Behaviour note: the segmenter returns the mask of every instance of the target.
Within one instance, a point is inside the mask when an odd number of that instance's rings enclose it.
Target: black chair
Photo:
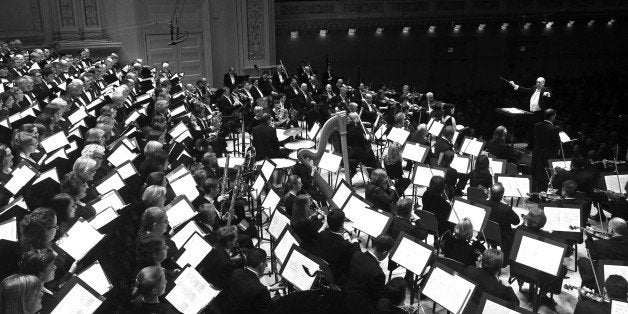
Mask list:
[[[437,220],[434,214],[430,212],[423,210],[415,210],[415,214],[419,217],[421,221],[428,233],[434,236],[434,241],[433,246],[439,251],[439,237],[440,237],[439,233]]]
[[[497,246],[501,247],[502,240],[501,237],[501,230],[499,226],[496,222],[489,220],[488,221],[486,227],[485,227],[483,232],[486,239],[485,239],[490,246],[492,248],[496,248]]]
[[[480,187],[468,187],[467,190],[467,198],[472,204],[487,200],[488,196]]]

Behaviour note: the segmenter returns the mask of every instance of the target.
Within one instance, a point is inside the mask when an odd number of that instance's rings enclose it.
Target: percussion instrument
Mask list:
[[[289,158],[292,159],[296,160],[297,159],[297,155],[298,151],[294,150],[296,151],[294,151],[289,154]],[[311,152],[316,152],[316,150],[314,149],[306,149]]]
[[[230,157],[229,160],[229,168],[232,169],[242,165],[244,162],[245,158],[239,157]],[[226,162],[226,158],[224,157],[220,157],[222,158],[217,158],[217,162],[218,166],[222,168],[224,167]]]
[[[276,169],[284,169],[293,167],[296,163],[296,161],[291,159],[283,158],[272,158],[273,163],[275,163],[276,167]],[[264,160],[259,160],[261,161],[257,161],[255,165],[257,166],[261,166]]]
[[[295,141],[289,142],[284,145],[285,147],[286,148],[291,150],[296,151],[300,149],[307,149],[312,148],[315,146],[315,142],[310,140],[297,140]]]
[[[294,128],[287,129],[284,131],[284,135],[287,136],[294,136],[302,134],[305,131],[301,128],[296,127]]]

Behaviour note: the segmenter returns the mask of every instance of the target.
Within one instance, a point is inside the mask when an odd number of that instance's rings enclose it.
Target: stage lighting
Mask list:
[[[587,27],[592,27],[594,25],[595,21],[595,19],[593,19],[589,21],[587,25],[589,26]]]
[[[291,31],[290,33],[290,37],[294,38],[298,37],[299,32],[297,31]]]
[[[531,22],[528,22],[524,24],[523,28],[524,30],[528,30],[531,26]]]
[[[378,34],[382,34],[384,30],[384,28],[380,27],[379,26],[376,30],[377,35]]]
[[[547,24],[544,26],[548,29],[552,28],[552,27],[554,23],[553,21],[549,21],[545,23]]]
[[[487,24],[481,23],[483,24],[479,24],[478,29],[478,31],[483,31],[485,29],[486,25]]]
[[[454,24],[453,31],[456,32],[460,31],[461,27],[461,26],[460,24],[456,24],[455,26]]]
[[[408,33],[410,31],[411,27],[407,26],[405,27],[403,27],[402,32],[404,33]]]
[[[319,33],[319,34],[321,37],[325,37],[327,34],[328,30],[326,29],[321,29]]]
[[[501,28],[502,30],[506,30],[508,28],[509,24],[510,23],[504,23],[501,25]]]
[[[568,28],[572,28],[575,23],[576,22],[572,20],[568,22],[567,25]]]
[[[348,31],[348,35],[351,36],[355,35],[356,31],[356,29],[354,28],[350,28]]]
[[[435,32],[436,28],[436,27],[435,25],[431,25],[428,29],[428,32],[432,33]]]
[[[615,22],[617,20],[613,19],[610,19],[607,23],[608,26],[612,26]]]

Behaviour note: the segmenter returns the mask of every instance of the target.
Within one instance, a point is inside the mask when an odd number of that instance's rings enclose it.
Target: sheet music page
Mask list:
[[[374,210],[369,209],[367,204],[354,195],[352,195],[343,208],[346,218],[353,222],[353,227],[358,229],[374,237],[381,235],[386,230],[384,230],[390,217],[384,215]]]
[[[70,147],[65,150],[66,155],[67,154],[72,152],[78,148],[78,146],[76,142],[77,141],[73,141],[71,142],[70,143]],[[67,160],[67,157],[66,158]]]
[[[41,146],[43,147],[46,152],[51,152],[57,149],[69,144],[67,137],[64,132],[59,132],[47,138],[41,142]]]
[[[424,162],[424,160],[428,148],[425,147],[418,144],[410,143],[411,142],[406,142],[406,144],[402,152],[402,158],[403,158],[414,161],[415,162]]]
[[[434,121],[430,127],[429,126],[428,133],[430,134],[437,137],[438,136],[440,136],[440,134],[443,128],[444,128],[444,124],[438,121]]]
[[[484,144],[482,141],[480,141],[473,139],[465,138],[464,140],[466,144],[466,147],[464,143],[463,144],[464,149],[463,152],[473,156],[477,157],[480,155],[482,148]]]
[[[489,299],[487,299],[481,314],[521,314],[518,312],[510,309],[510,308],[502,306],[503,305],[494,302]]]
[[[34,180],[32,184],[34,185],[48,178],[50,178],[55,181],[55,182],[60,183],[60,180],[59,180],[56,168],[53,168],[41,174],[38,178]]]
[[[623,314],[628,313],[628,302],[626,302],[615,300],[611,300],[611,314]]]
[[[122,178],[117,172],[113,172],[111,176],[97,186],[96,185],[96,189],[100,194],[104,194],[110,191],[114,190],[118,190],[125,186],[125,184]]]
[[[520,196],[526,197],[527,194],[530,193],[530,183],[529,178],[525,177],[515,177],[499,176],[496,181],[502,183],[505,191],[503,196],[510,197],[522,197]]]
[[[133,138],[133,140],[132,140],[127,137],[126,137],[122,139],[122,143],[126,146],[131,150],[137,149],[138,148],[136,143]]]
[[[79,108],[73,113],[68,116],[68,121],[73,125],[87,117],[87,113],[83,108]]]
[[[98,294],[103,295],[109,291],[113,287],[105,274],[98,260],[94,263],[77,276],[82,280],[98,293]]]
[[[451,275],[439,267],[434,267],[423,290],[423,294],[453,313],[459,313],[470,298],[471,291],[474,287],[474,285],[466,280],[458,276]]]
[[[219,291],[212,288],[193,267],[186,267],[175,281],[175,286],[164,298],[179,311],[185,314],[197,314],[204,308],[218,295]]]
[[[107,207],[107,208],[99,213],[90,221],[89,222],[95,229],[99,229],[115,219],[119,216],[115,210],[111,207]]]
[[[423,271],[432,254],[431,250],[405,237],[403,237],[397,249],[390,259],[415,274],[420,275]]]
[[[628,180],[628,174],[621,174],[618,176],[615,174],[611,175],[605,175],[604,178],[607,190],[612,191],[616,193],[622,194],[625,192],[624,189],[625,185]]]
[[[275,166],[271,163],[267,161],[265,161],[262,166],[261,168],[261,172],[267,180],[271,179],[271,176],[275,169]]]
[[[553,275],[557,274],[559,268],[562,262],[563,254],[563,249],[559,247],[539,240],[533,239],[524,235],[521,240],[519,251],[517,253],[515,260],[517,262],[533,268]],[[539,258],[541,256],[544,258]]]
[[[188,138],[192,138],[192,136],[188,129],[187,129],[182,133],[178,135],[178,136],[173,139],[174,141],[180,143],[184,141],[184,140]]]
[[[175,138],[182,134],[183,133],[187,130],[187,127],[181,122],[178,124],[169,132],[172,137]]]
[[[79,220],[70,228],[66,234],[62,236],[56,243],[58,247],[59,247],[77,261],[83,258],[104,236],[95,229],[88,223],[82,220]]]
[[[65,297],[63,298],[51,313],[52,314],[86,314],[95,312],[102,303],[102,301],[91,293],[89,291],[79,284],[75,284]]]
[[[337,155],[329,152],[324,152],[318,164],[318,167],[327,171],[335,173],[339,170],[341,162],[342,162],[342,156]]]
[[[188,203],[184,197],[179,199],[176,203],[166,210],[167,218],[168,216],[169,225],[173,228],[175,228],[183,223],[187,221],[196,215],[196,213]]]
[[[466,174],[469,173],[470,163],[470,159],[463,156],[457,155],[459,154],[454,154],[454,157],[452,161],[450,166],[455,169],[458,173],[462,173]]]
[[[111,191],[106,194],[102,196],[100,200],[92,204],[92,206],[97,214],[108,208],[109,207],[113,207],[112,208],[117,211],[126,206],[123,201],[115,191]]]
[[[258,176],[254,183],[252,187],[251,192],[255,200],[256,199],[257,200],[262,192],[265,184],[265,182],[262,176],[260,175],[258,175]]]
[[[524,113],[524,111],[518,108],[514,108],[513,107],[509,108],[500,108],[506,112],[513,114],[520,114]]]
[[[415,169],[415,174],[413,182],[416,185],[425,186],[425,187],[429,186],[430,181],[433,176],[440,176],[444,178],[444,171],[436,169],[431,169],[426,166],[418,165]]]
[[[571,139],[564,131],[560,131],[562,132],[559,132],[559,137],[561,142],[564,143],[571,141]]]
[[[129,162],[116,169],[117,173],[121,176],[122,179],[126,179],[136,174],[137,173],[132,163]]]
[[[284,215],[279,211],[275,211],[273,215],[270,223],[268,229],[269,234],[274,238],[277,239],[281,234],[285,227],[290,224],[290,218],[285,215]]]
[[[385,136],[385,131],[386,131],[384,127],[381,127],[377,129],[374,134],[375,138],[380,139],[382,139],[387,136]]]
[[[571,160],[567,160],[563,161],[562,160],[558,161],[552,161],[551,164],[551,168],[553,169],[557,167],[561,168],[568,171],[571,170]]]
[[[291,136],[285,135],[284,136],[284,131],[286,131],[286,129],[276,129],[276,134],[279,142],[281,142],[289,138]]]
[[[341,208],[351,195],[352,193],[352,189],[348,186],[345,184],[339,184],[337,191],[336,191],[332,197],[332,202],[339,208]]]
[[[483,222],[486,215],[486,211],[484,208],[476,206],[460,201],[454,201],[452,209],[449,216],[448,221],[457,224],[461,220],[465,218],[469,218],[473,226],[473,230],[479,232]]]
[[[114,167],[118,167],[127,161],[131,161],[135,159],[137,155],[129,150],[125,145],[119,145],[117,149],[110,154],[107,158],[107,159]]]
[[[303,266],[307,267],[311,274],[320,269],[320,266],[315,262],[295,249],[290,257],[290,259],[285,262],[286,264],[281,275],[281,276],[292,284],[301,291],[311,289],[315,279],[314,277],[309,277],[305,272]]]
[[[18,241],[17,234],[17,221],[16,217],[12,217],[12,218],[0,223],[0,239],[16,242]]]
[[[312,127],[308,132],[308,137],[313,140],[317,138],[318,138],[318,133],[320,129],[320,126],[318,122],[315,122],[312,126]]]
[[[46,164],[46,165],[58,158],[60,158],[67,159],[67,155],[65,150],[61,149],[59,149],[57,150],[46,158],[44,164]],[[41,164],[41,159],[40,162]]]
[[[407,131],[401,128],[393,127],[389,133],[387,139],[400,144],[403,145],[406,141],[410,133]]]
[[[181,267],[185,267],[186,264],[190,264],[192,267],[196,268],[198,265],[207,255],[212,249],[212,246],[203,239],[198,233],[194,233],[185,244],[183,247],[184,251],[175,262]]]
[[[27,183],[38,173],[24,164],[22,167],[16,169],[12,172],[12,176],[10,180],[3,186],[14,195]]]
[[[301,245],[289,231],[286,231],[281,240],[281,241],[276,243],[274,250],[275,255],[281,264],[284,262],[289,252],[293,245],[297,246]]]
[[[556,231],[567,232],[580,233],[581,231],[577,229],[574,230],[570,229],[570,226],[581,226],[581,216],[579,208],[572,208],[550,207],[544,207],[544,211],[547,218],[547,222],[542,229],[549,231]]]
[[[611,275],[616,274],[614,275],[619,275],[623,277],[627,280],[628,280],[628,266],[620,265],[605,265],[603,266],[604,274],[604,282]]]
[[[186,241],[195,233],[197,233],[202,236],[205,236],[205,233],[201,231],[201,230],[195,221],[191,220],[184,227],[171,237],[171,239],[175,244],[178,249],[182,248]]]
[[[140,117],[140,113],[136,110],[132,112],[131,113],[125,121],[125,126],[130,124],[131,123],[135,121]]]
[[[278,204],[281,199],[279,195],[273,190],[271,189],[264,200],[262,204],[262,207],[267,214],[269,217],[273,211],[274,211]]]
[[[184,166],[182,165],[171,171],[167,174],[166,175],[166,179],[170,182],[190,172],[189,171],[185,166]]]
[[[182,105],[170,111],[171,116],[173,116],[173,117],[185,112],[185,107]]]
[[[189,173],[177,179],[170,183],[172,189],[175,195],[185,195],[189,200],[193,200],[197,198],[200,194],[197,188],[196,183],[192,175]]]

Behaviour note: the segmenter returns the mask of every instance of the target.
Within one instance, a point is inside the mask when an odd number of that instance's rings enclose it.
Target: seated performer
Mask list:
[[[445,193],[445,181],[443,177],[439,176],[433,176],[431,179],[428,187],[422,197],[422,205],[423,210],[433,213],[437,220],[439,234],[443,234],[445,231],[450,229],[450,223],[447,221],[451,210],[451,204],[449,203]]]
[[[499,281],[499,276],[503,263],[504,255],[500,250],[494,249],[487,249],[482,255],[481,264],[481,268],[478,268],[473,265],[467,266],[466,270],[466,274],[473,282],[477,283],[476,289],[468,305],[465,310],[466,313],[475,313],[474,309],[477,308],[483,293],[487,293],[515,305],[519,305],[520,302],[513,290],[509,285],[505,285]]]
[[[197,269],[204,278],[217,289],[224,290],[229,287],[229,279],[235,269],[242,267],[243,262],[238,256],[231,258],[234,252],[234,248],[237,241],[237,228],[234,226],[224,226],[219,229],[217,233],[217,242],[215,248],[211,250],[209,254],[198,264]]]
[[[611,305],[610,300],[613,299],[625,302],[627,301],[628,287],[628,282],[624,277],[614,274],[609,276],[604,283],[604,291],[601,295],[605,298],[602,302],[598,302],[586,297],[581,298],[577,303],[573,314],[611,314]]]
[[[265,113],[261,118],[262,123],[254,127],[252,131],[252,144],[256,152],[255,159],[256,161],[263,160],[267,158],[284,158],[288,156],[285,150],[280,149],[276,131],[277,130],[270,125],[270,115]]]
[[[358,164],[362,164],[367,167],[372,168],[380,168],[379,164],[373,152],[370,142],[366,139],[358,113],[350,113],[348,116],[347,132],[346,136],[347,144],[350,149],[349,155],[350,163],[350,172],[352,176],[356,173],[356,167]]]
[[[516,157],[515,152],[511,145],[506,142],[508,132],[505,126],[498,126],[494,131],[492,139],[485,145],[485,150],[498,159],[504,159],[509,162],[516,162]]]
[[[367,184],[365,194],[367,200],[373,203],[374,208],[393,213],[396,211],[395,204],[399,197],[393,184],[392,186],[385,171],[381,169],[376,169],[371,173],[370,182]]]
[[[455,226],[453,233],[448,232],[443,235],[441,245],[444,256],[455,260],[461,262],[463,265],[468,266],[474,265],[480,255],[485,249],[483,245],[477,240],[473,238],[473,232],[474,234],[473,226],[469,218],[462,218],[459,223]]]
[[[501,240],[501,244],[500,246],[505,256],[509,257],[514,237],[514,232],[511,225],[518,225],[520,222],[520,218],[513,210],[511,206],[502,201],[504,192],[505,190],[502,184],[498,182],[491,186],[488,200],[483,203],[491,208],[489,220],[496,222],[500,226]],[[508,260],[503,264],[507,265]]]
[[[355,251],[360,251],[360,247],[358,239],[352,236],[348,232],[344,230],[345,215],[343,211],[338,209],[333,209],[327,216],[327,224],[328,228],[319,233],[318,238],[318,245],[320,253],[320,257],[328,263],[336,283],[340,286],[343,287],[347,280],[351,257]]]

